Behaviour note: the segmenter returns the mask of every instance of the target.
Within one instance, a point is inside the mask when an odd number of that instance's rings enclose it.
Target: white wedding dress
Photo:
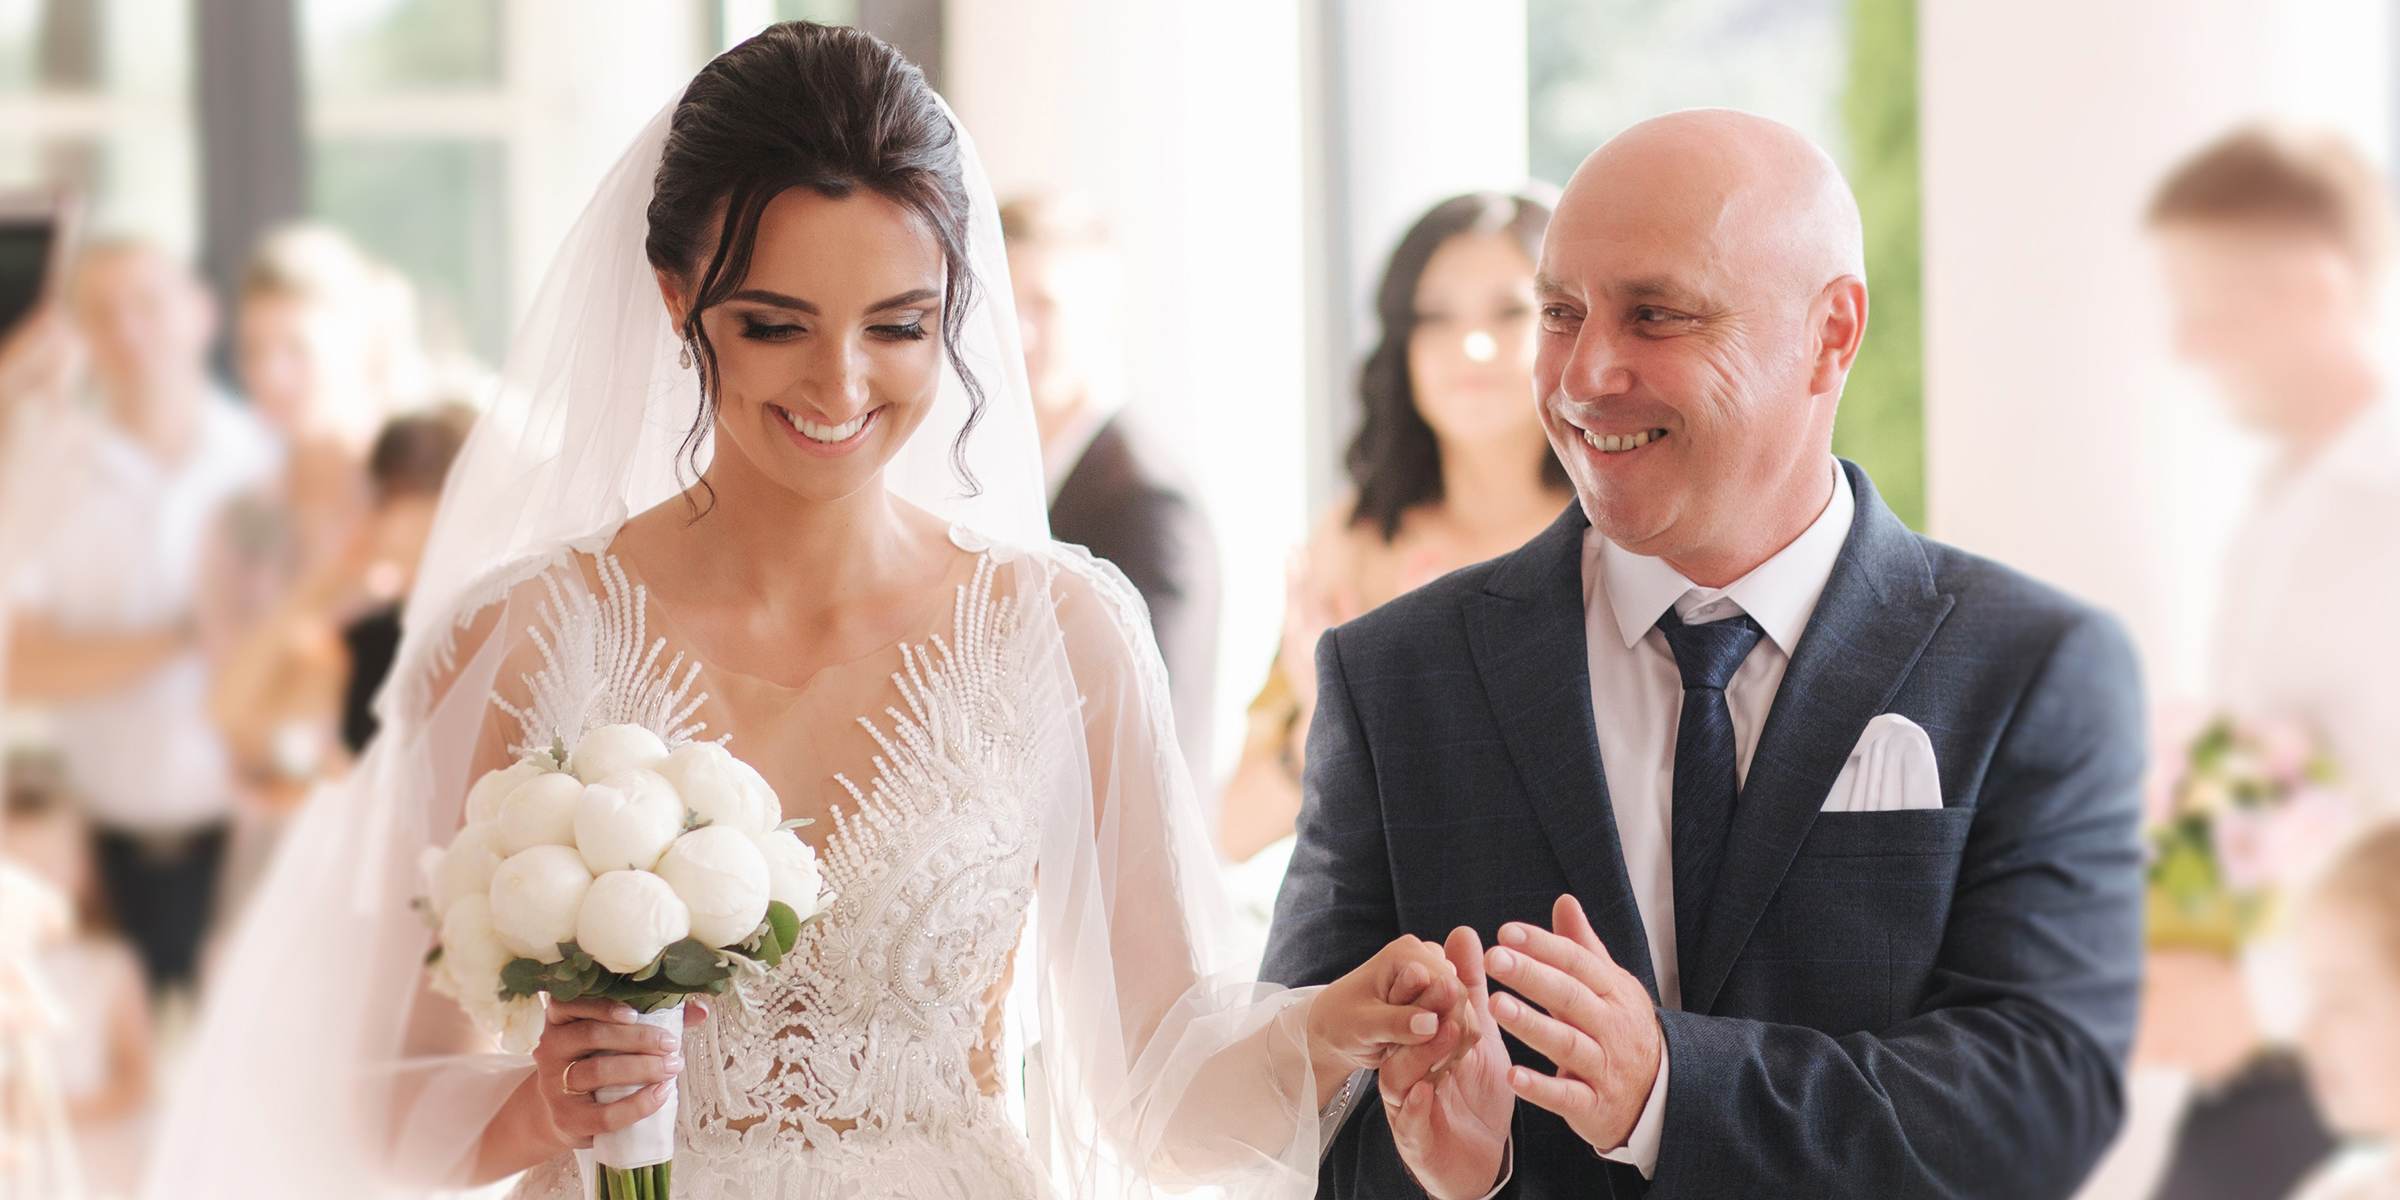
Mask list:
[[[892,495],[952,527],[951,577],[896,645],[796,680],[769,664],[708,662],[612,546],[626,520],[681,493],[676,450],[699,399],[641,249],[667,114],[637,138],[571,234],[511,349],[502,391],[454,468],[380,711],[384,729],[349,780],[322,790],[300,812],[216,974],[201,1035],[169,1114],[147,1193],[158,1198],[421,1197],[471,1191],[482,1132],[532,1074],[530,1059],[475,1044],[456,1005],[424,987],[421,858],[458,831],[467,784],[523,748],[616,722],[643,722],[671,741],[716,737],[767,777],[820,853],[834,908],[744,1006],[720,1001],[685,1043],[674,1188],[684,1200],[912,1200],[1137,1197],[1206,1183],[1240,1196],[1313,1196],[1320,1137],[1304,1030],[1309,990],[1287,991],[1250,978],[1174,736],[1164,672],[1137,595],[1113,569],[1054,542],[995,209],[971,144],[958,132],[971,210],[966,247],[979,284],[953,367],[974,372],[988,401],[968,438],[970,397],[956,370],[883,477]],[[524,1197],[590,1196],[575,1156],[560,1155],[514,1184]],[[1013,997],[1025,1048],[1003,1044],[1003,997]],[[1001,1097],[1022,1080],[1022,1124]]]

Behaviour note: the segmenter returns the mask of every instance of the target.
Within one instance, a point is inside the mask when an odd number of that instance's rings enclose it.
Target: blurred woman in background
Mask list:
[[[1335,501],[1291,566],[1284,636],[1275,666],[1252,708],[1243,758],[1223,793],[1220,847],[1230,862],[1260,859],[1258,887],[1234,886],[1246,907],[1258,891],[1270,907],[1284,855],[1259,852],[1290,839],[1300,806],[1304,744],[1316,697],[1313,654],[1320,633],[1441,575],[1514,549],[1551,523],[1573,497],[1563,470],[1551,453],[1534,404],[1534,266],[1551,212],[1529,197],[1480,193],[1446,199],[1420,218],[1395,248],[1376,297],[1382,339],[1360,372],[1364,421],[1346,456],[1353,489]]]

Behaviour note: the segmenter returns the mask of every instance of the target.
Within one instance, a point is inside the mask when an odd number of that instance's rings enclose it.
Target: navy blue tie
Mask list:
[[[1764,632],[1748,615],[1702,624],[1685,624],[1671,606],[1657,622],[1675,657],[1684,689],[1673,766],[1671,840],[1678,962],[1689,963],[1699,951],[1703,925],[1728,838],[1738,792],[1735,732],[1724,689]]]

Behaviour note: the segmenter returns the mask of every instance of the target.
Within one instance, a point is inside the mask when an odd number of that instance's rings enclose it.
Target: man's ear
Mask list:
[[[1863,280],[1853,275],[1844,275],[1828,284],[1815,305],[1818,344],[1811,381],[1811,392],[1817,395],[1839,392],[1862,344],[1868,317],[1868,292]]]
[[[660,291],[661,297],[670,316],[671,326],[680,338],[685,328],[688,304],[684,281],[666,270],[653,268]]]

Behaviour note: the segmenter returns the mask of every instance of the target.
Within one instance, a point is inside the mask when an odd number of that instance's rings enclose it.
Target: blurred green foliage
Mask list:
[[[1921,228],[1917,101],[1916,0],[1850,0],[1850,64],[1843,105],[1850,154],[1849,177],[1861,210],[1871,298],[1868,333],[1848,381],[1835,432],[1835,451],[1866,468],[1886,503],[1913,528],[1924,529],[1926,508],[1921,290]]]

